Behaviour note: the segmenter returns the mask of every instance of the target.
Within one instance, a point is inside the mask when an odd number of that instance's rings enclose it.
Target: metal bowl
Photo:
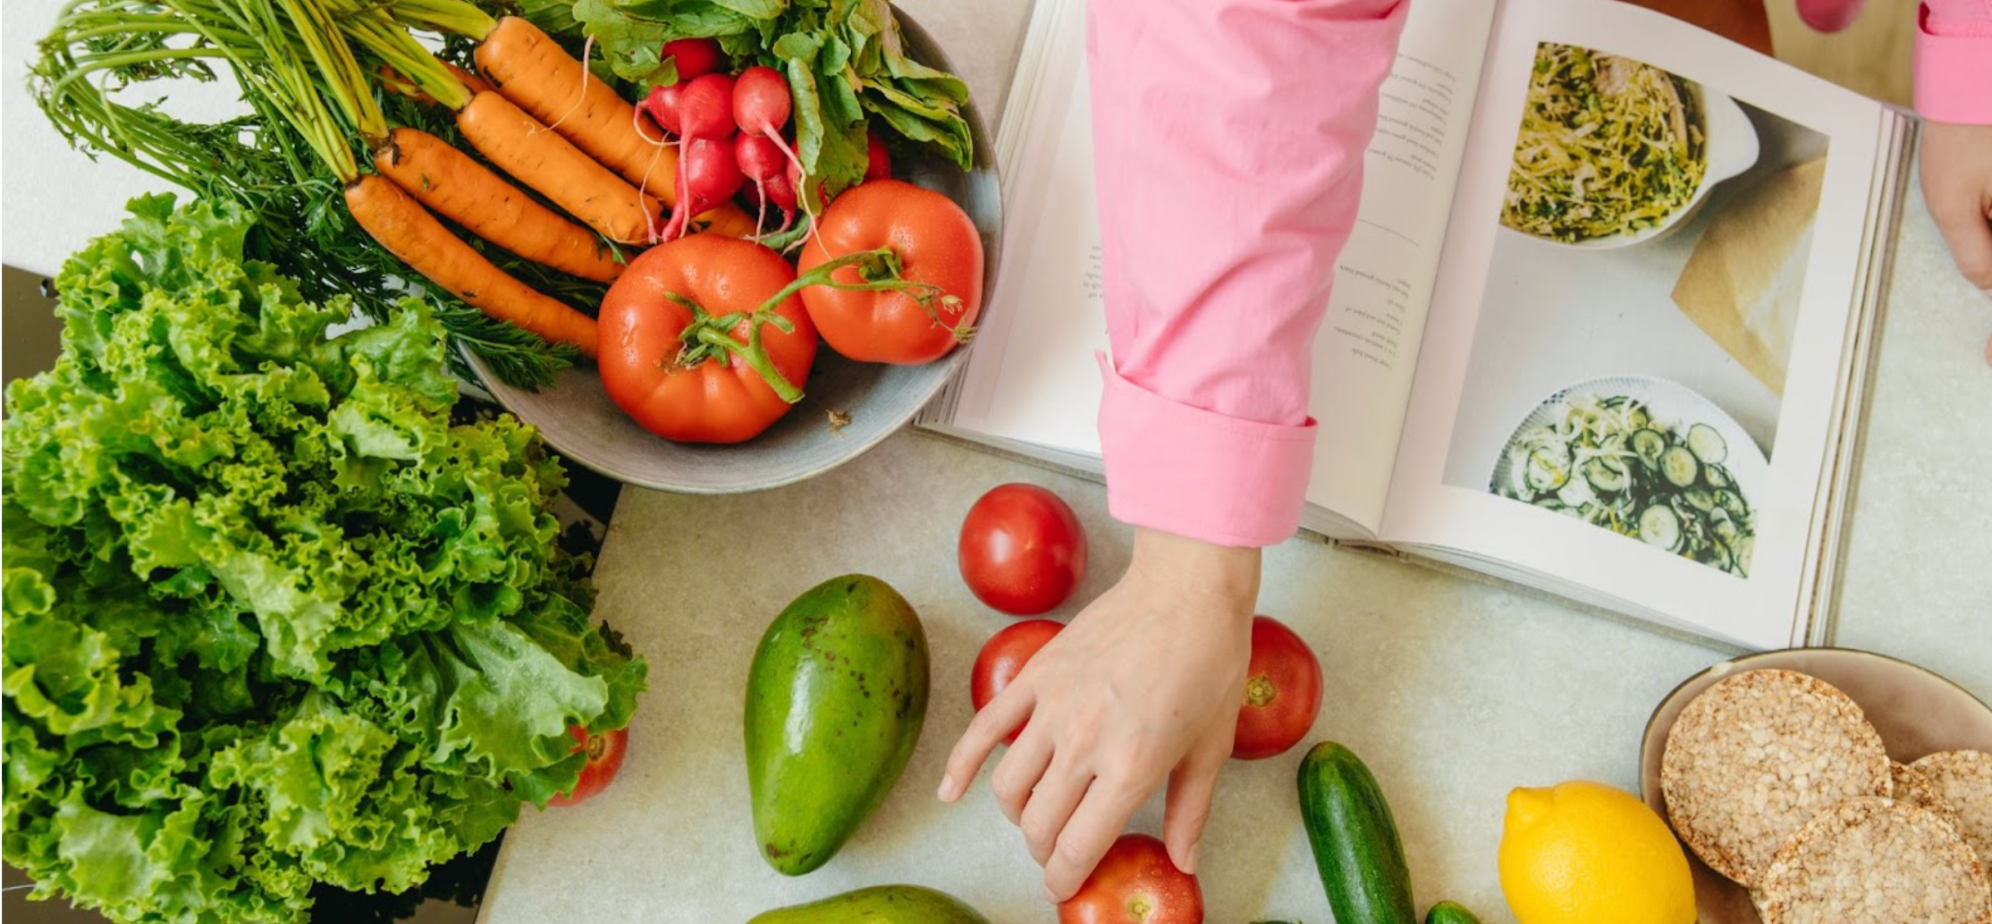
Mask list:
[[[548,443],[572,461],[618,481],[649,488],[685,494],[730,494],[764,490],[809,479],[860,455],[908,422],[937,392],[965,358],[969,346],[959,347],[938,361],[917,367],[851,362],[825,346],[819,349],[801,401],[759,437],[737,445],[676,444],[643,430],[609,399],[593,366],[565,370],[552,387],[532,393],[499,382],[475,355],[466,355],[484,385],[505,409],[538,428]],[[895,176],[949,196],[966,211],[980,233],[985,255],[983,308],[976,324],[986,324],[997,278],[1001,217],[999,185],[989,130],[971,99],[962,109],[973,136],[975,170],[965,173],[953,163],[924,152],[895,159]],[[952,73],[948,59],[925,31],[901,12],[899,20],[909,57]],[[832,426],[831,413],[848,416],[848,423]]]

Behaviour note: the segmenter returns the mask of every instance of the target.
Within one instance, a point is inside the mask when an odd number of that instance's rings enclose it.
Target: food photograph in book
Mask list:
[[[1572,45],[1543,43],[1537,48],[1517,137],[1445,475],[1449,485],[1488,492],[1566,516],[1638,543],[1747,579],[1759,524],[1754,501],[1765,493],[1824,170],[1827,136],[1711,88],[1635,59]]]

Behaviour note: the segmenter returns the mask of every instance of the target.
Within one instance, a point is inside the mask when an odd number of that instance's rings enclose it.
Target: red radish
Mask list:
[[[722,59],[721,51],[716,41],[706,38],[686,38],[663,43],[659,58],[667,60],[675,59],[678,81],[683,83],[718,70]]]
[[[796,210],[796,194],[785,173],[777,170],[774,174],[753,185],[751,198],[761,214],[757,218],[757,237],[761,236],[758,230],[765,226],[765,210],[771,203],[782,211],[784,220],[780,227],[771,233],[777,234],[788,231],[793,224]]]
[[[792,102],[787,82],[776,70],[766,66],[754,66],[739,74],[733,90],[733,113],[742,134],[757,134],[779,137],[779,129],[786,124],[791,114]]]
[[[716,139],[730,137],[735,129],[732,109],[734,78],[728,75],[715,73],[700,76],[685,86],[679,107],[680,134],[685,138],[705,138]]]
[[[661,128],[673,135],[680,134],[679,114],[685,83],[655,86],[637,108],[647,115]]]
[[[765,138],[800,171],[799,158],[782,137],[781,129],[789,120],[792,110],[792,99],[787,82],[778,71],[766,66],[749,67],[740,75],[734,87],[733,108],[736,121],[743,135]]]
[[[874,132],[867,132],[867,166],[864,176],[865,181],[890,178],[891,174],[889,155],[880,137]]]
[[[713,162],[717,156],[709,146],[703,156],[709,178],[728,173],[735,179],[723,196],[702,201],[690,191],[716,189],[720,184],[710,178],[704,186],[696,186],[691,178],[694,140],[718,141],[730,139],[735,130],[732,109],[734,78],[722,73],[708,73],[687,83],[679,102],[680,137],[684,152],[678,163],[677,187],[681,194],[676,208],[659,236],[660,240],[669,241],[682,235],[691,217],[717,204],[738,190],[740,174],[731,144],[725,146],[723,166]]]
[[[749,179],[765,181],[783,172],[784,159],[777,143],[766,135],[745,134],[737,138],[735,151],[741,172]]]
[[[682,158],[685,180],[679,210],[689,216],[704,212],[722,203],[736,194],[745,180],[736,158],[735,139],[692,138],[687,140]]]
[[[735,137],[735,153],[740,172],[755,184],[757,205],[756,236],[760,235],[765,224],[767,197],[765,186],[766,181],[782,174],[784,163],[779,144],[769,136],[749,133]]]
[[[797,190],[788,173],[778,173],[764,182],[765,193],[769,201],[789,213],[794,212],[798,203]]]

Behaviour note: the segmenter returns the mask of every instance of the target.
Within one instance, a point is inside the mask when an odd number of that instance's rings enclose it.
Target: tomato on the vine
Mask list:
[[[958,544],[958,563],[965,582],[980,601],[1001,612],[1017,616],[1037,615],[1050,611],[1066,600],[1083,577],[1088,556],[1084,530],[1070,507],[1051,491],[1032,484],[1011,483],[1000,485],[984,494],[971,508],[963,521]]]
[[[979,712],[1019,675],[1028,661],[1064,627],[1053,620],[1031,619],[1012,624],[992,636],[979,652],[971,673],[971,699],[974,709]],[[1014,743],[1023,726],[1019,725],[1005,739],[1006,745]]]
[[[575,751],[587,753],[587,759],[572,793],[557,794],[549,799],[549,805],[562,806],[575,804],[586,800],[602,791],[613,781],[623,762],[627,744],[627,728],[592,735],[583,726],[570,726],[570,734],[577,740]]]
[[[802,297],[826,344],[853,360],[911,365],[932,362],[969,337],[982,300],[984,257],[981,239],[972,219],[949,196],[890,178],[869,181],[838,194],[821,215],[815,237],[803,246],[797,269],[802,275],[837,258],[882,248],[891,250],[900,278],[913,285],[889,282],[892,266],[851,266],[837,269],[830,278],[844,288],[817,285],[803,289]]]
[[[817,334],[799,296],[776,297],[796,281],[796,273],[780,255],[757,243],[715,234],[693,234],[653,247],[636,257],[607,292],[599,316],[599,370],[607,395],[642,427],[665,438],[687,442],[735,443],[753,438],[785,414],[799,397],[817,352]]]
[[[1284,624],[1267,616],[1254,616],[1247,681],[1236,726],[1232,757],[1247,760],[1263,759],[1285,752],[1303,739],[1311,729],[1321,706],[1323,682],[1321,664],[1303,639]]]
[[[1147,834],[1126,834],[1117,840],[1076,895],[1059,905],[1059,924],[1201,924],[1204,916],[1203,899],[1196,877],[1177,868],[1172,862],[1162,841]]]

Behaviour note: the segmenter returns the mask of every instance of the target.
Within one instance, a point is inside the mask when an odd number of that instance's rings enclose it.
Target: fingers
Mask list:
[[[1163,836],[1171,861],[1185,873],[1195,874],[1196,848],[1209,817],[1216,786],[1228,754],[1208,746],[1192,752],[1171,774],[1165,804]]]
[[[1091,774],[1074,770],[1070,762],[1063,760],[1054,760],[1051,767],[1042,776],[1017,822],[1033,859],[1042,867],[1048,863],[1061,834],[1085,795],[1092,780]]]
[[[1077,892],[1121,833],[1152,787],[1145,788],[1127,780],[1098,777],[1092,783],[1060,833],[1045,867],[1045,885],[1053,900],[1062,902]]]
[[[1034,706],[1034,698],[1023,684],[1014,683],[977,712],[951,752],[937,794],[941,800],[951,803],[959,799],[995,747],[1014,729],[1027,720]]]
[[[1980,144],[1982,128],[1931,123],[1921,158],[1921,176],[1927,207],[1951,251],[1961,273],[1977,287],[1992,295],[1992,192],[1982,149],[1973,154],[1964,153]]]
[[[1930,211],[1948,245],[1960,271],[1972,284],[1992,295],[1992,220],[1975,200],[1953,198],[1940,202],[1933,200],[1929,202]]]
[[[1020,824],[1026,804],[1034,798],[1033,791],[1038,787],[1054,757],[1050,735],[1028,733],[1021,736],[998,763],[990,781],[991,790],[1006,818],[1014,825]]]

